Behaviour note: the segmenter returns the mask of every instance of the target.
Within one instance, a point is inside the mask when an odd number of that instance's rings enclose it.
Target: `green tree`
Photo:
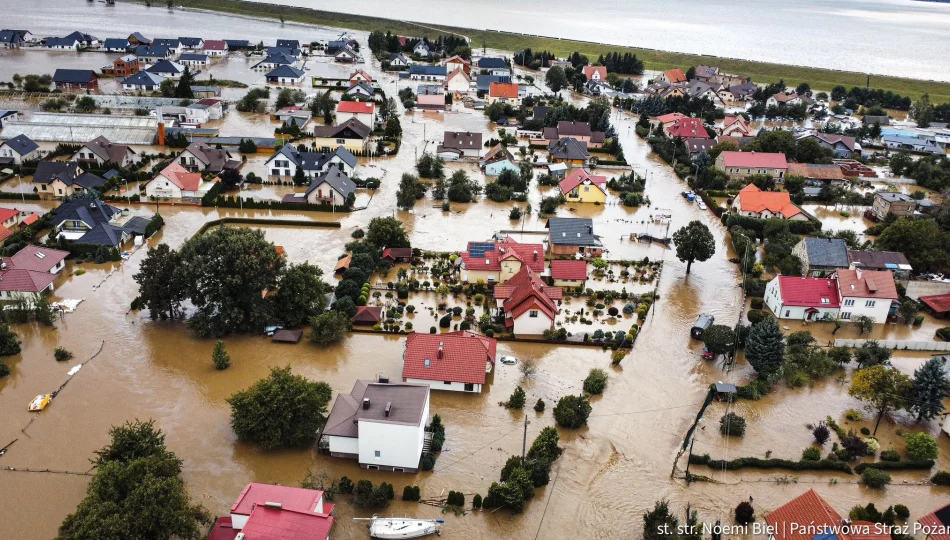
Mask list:
[[[226,351],[224,341],[218,340],[214,347],[212,355],[213,364],[217,370],[222,370],[227,369],[230,365],[230,357]]]
[[[148,309],[152,319],[165,319],[177,317],[181,312],[181,304],[186,297],[187,292],[181,277],[181,259],[179,253],[172,249],[166,244],[162,243],[153,248],[149,249],[139,268],[139,272],[132,277],[139,286],[138,304]]]
[[[319,345],[324,346],[336,343],[342,341],[346,336],[352,326],[352,321],[350,316],[340,311],[328,311],[315,316],[310,319],[311,331],[309,335],[310,339]]]
[[[469,178],[464,170],[456,170],[448,180],[447,196],[450,202],[460,202],[464,203],[473,202],[482,189],[479,183]]]
[[[174,92],[174,97],[178,98],[191,99],[195,97],[191,87],[194,81],[194,77],[187,65],[179,79],[179,80]]]
[[[678,540],[680,536],[678,532],[679,522],[677,517],[670,511],[668,502],[665,500],[656,501],[653,509],[644,513],[642,517],[644,526],[643,535],[643,540]]]
[[[914,120],[920,128],[927,128],[933,120],[934,112],[934,108],[931,102],[929,94],[924,93],[918,101],[914,103],[913,109],[911,114]]]
[[[384,135],[391,138],[397,138],[402,136],[402,131],[400,122],[398,118],[394,116],[387,121],[385,126]]]
[[[873,329],[874,319],[868,316],[863,315],[859,315],[852,318],[851,320],[854,327],[858,330],[859,334],[863,335],[870,333]]]
[[[546,84],[551,91],[556,93],[568,86],[568,80],[563,68],[559,66],[554,66],[549,69],[545,77]]]
[[[507,404],[508,408],[515,409],[521,409],[524,407],[526,399],[526,394],[523,388],[519,384],[514,390],[510,396]]]
[[[554,416],[558,426],[574,429],[576,429],[585,424],[592,410],[590,402],[584,396],[568,395],[559,399],[554,409]]]
[[[732,327],[722,325],[711,325],[703,334],[703,341],[707,349],[712,353],[717,356],[731,352],[735,349],[735,333]]]
[[[914,322],[914,320],[920,309],[920,305],[914,300],[906,297],[900,304],[898,308],[898,313],[903,323],[909,325]]]
[[[286,325],[294,327],[307,323],[311,318],[323,312],[326,307],[326,294],[331,291],[330,285],[323,281],[323,273],[319,267],[306,262],[298,265],[290,265],[280,279],[277,292],[273,297],[275,317]]]
[[[591,368],[587,377],[584,381],[583,386],[584,391],[589,394],[599,394],[603,393],[608,381],[607,373],[603,369],[595,368]]]
[[[261,293],[275,288],[285,263],[284,258],[279,255],[273,243],[266,241],[263,230],[235,227],[222,227],[194,237],[182,247],[181,262],[191,301],[198,310],[187,323],[200,337],[219,336],[234,332],[246,332],[262,328],[270,318],[269,303]]]
[[[707,261],[716,251],[714,238],[706,225],[697,220],[692,222],[675,232],[672,238],[676,248],[676,255],[679,260],[687,263],[686,273],[689,275],[693,261]]]
[[[175,93],[177,88],[176,81],[169,78],[161,82],[159,87],[162,97],[167,97],[171,98],[175,97]]]
[[[870,411],[876,411],[878,415],[878,420],[890,411],[904,408],[907,394],[911,391],[912,383],[909,377],[895,369],[880,364],[858,370],[855,374],[849,390],[849,394],[867,403],[866,408]]]
[[[0,356],[9,356],[19,354],[21,350],[21,343],[16,333],[10,330],[8,323],[0,322]]]
[[[926,433],[913,433],[905,436],[906,451],[910,460],[915,461],[934,460],[938,458],[939,452],[938,445],[934,437]]]
[[[774,317],[769,316],[753,326],[746,341],[744,350],[747,361],[754,368],[761,378],[766,379],[770,378],[777,374],[783,362],[785,350],[784,336],[777,322]]]
[[[943,399],[945,395],[950,394],[950,381],[939,357],[932,357],[914,372],[913,382],[910,395],[912,399],[911,404],[911,410],[917,414],[918,421],[933,419],[943,411]]]
[[[406,210],[410,209],[415,205],[416,201],[424,196],[426,189],[425,185],[416,177],[408,173],[404,173],[401,178],[398,190],[396,194],[397,206],[401,209]]]
[[[212,521],[210,514],[198,504],[192,504],[181,477],[182,461],[165,447],[164,436],[151,422],[135,422],[111,429],[112,442],[96,453],[96,473],[88,487],[86,496],[74,512],[67,516],[60,527],[58,538],[65,540],[79,540],[137,538],[180,538],[184,540],[197,540],[206,537],[206,528]]]
[[[933,219],[913,219],[903,218],[895,221],[886,227],[880,235],[875,243],[876,248],[883,251],[895,251],[904,253],[911,265],[919,272],[938,271],[950,263],[948,256],[950,245],[947,236]]]
[[[231,408],[231,425],[240,440],[254,442],[266,450],[284,447],[303,447],[314,442],[317,430],[325,420],[328,404],[332,396],[332,389],[326,382],[311,381],[302,376],[292,374],[290,366],[272,368],[269,378],[260,380],[248,389],[237,393],[226,399]]]
[[[869,340],[864,343],[861,347],[854,350],[854,358],[860,368],[870,367],[876,365],[889,365],[892,354],[892,350],[882,346],[877,341]]]
[[[366,241],[381,249],[388,247],[410,247],[410,241],[401,221],[394,217],[378,217],[371,220],[367,229],[366,237]]]

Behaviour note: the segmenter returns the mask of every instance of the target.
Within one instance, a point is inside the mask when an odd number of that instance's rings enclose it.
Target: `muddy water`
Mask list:
[[[896,485],[880,494],[846,482],[827,484],[828,475],[798,474],[803,486],[759,483],[781,473],[707,473],[725,483],[686,485],[670,478],[674,457],[709,383],[719,380],[741,381],[752,374],[744,363],[728,374],[700,359],[700,343],[688,339],[688,329],[699,313],[708,312],[730,325],[741,311],[736,268],[726,260],[725,232],[710,212],[701,212],[680,196],[683,186],[633,133],[634,117],[616,120],[627,158],[648,177],[647,192],[653,206],[633,209],[617,205],[561,207],[558,216],[590,216],[612,258],[664,260],[665,267],[658,284],[661,297],[634,349],[619,368],[609,368],[609,356],[598,349],[502,343],[500,353],[537,361],[539,370],[532,380],[522,381],[517,368],[499,365],[483,395],[432,394],[432,408],[447,424],[447,443],[434,472],[408,475],[361,471],[354,462],[316,455],[310,450],[266,452],[235,441],[225,398],[266,375],[270,367],[290,364],[295,373],[330,383],[337,392],[349,391],[355,379],[400,374],[403,339],[357,333],[338,346],[320,350],[307,343],[278,346],[259,336],[233,336],[225,340],[234,365],[217,373],[209,362],[213,342],[195,339],[179,323],[157,323],[127,308],[137,291],[133,278],[145,253],[141,250],[120,265],[80,265],[87,273],[75,276],[76,265],[70,264],[58,282],[57,298],[84,298],[80,307],[52,329],[19,324],[23,354],[6,359],[13,373],[0,381],[0,445],[18,439],[0,461],[1,466],[87,471],[92,451],[106,443],[108,427],[132,419],[153,419],[167,435],[168,445],[185,461],[184,474],[190,494],[213,512],[223,515],[247,481],[297,484],[309,468],[356,478],[420,485],[424,496],[436,496],[449,490],[484,494],[508,456],[520,450],[523,415],[498,407],[518,383],[525,386],[531,403],[539,397],[552,404],[559,396],[579,392],[584,372],[595,366],[610,370],[607,393],[594,399],[594,413],[585,429],[561,432],[565,453],[555,465],[552,484],[539,491],[525,513],[511,518],[505,511],[456,517],[425,506],[395,502],[388,513],[445,518],[447,538],[632,538],[640,531],[640,514],[658,498],[667,497],[678,511],[690,502],[707,521],[726,517],[735,504],[753,494],[760,515],[814,485],[840,512],[859,502],[905,503],[915,518],[946,500],[948,494],[928,487]],[[222,216],[271,215],[278,218],[337,220],[341,230],[270,227],[266,236],[284,247],[291,262],[311,261],[329,274],[351,232],[376,216],[397,215],[410,231],[414,246],[434,250],[459,250],[470,239],[485,239],[500,229],[522,228],[506,218],[511,205],[486,201],[453,207],[448,214],[430,204],[419,204],[412,214],[394,210],[398,176],[412,168],[415,154],[439,139],[443,130],[491,130],[481,115],[461,108],[444,114],[414,113],[403,119],[404,143],[398,156],[363,163],[358,173],[384,179],[366,211],[335,215],[162,207],[167,226],[151,243],[166,242],[177,248],[205,222]],[[716,431],[720,409],[712,407],[698,435],[697,450],[720,456],[764,455],[771,449],[776,456],[795,458],[810,439],[803,425],[859,407],[840,384],[832,379],[798,391],[781,388],[763,401],[736,405],[751,421],[746,439],[723,444]],[[65,515],[81,500],[88,477],[0,471],[0,538],[51,538]],[[672,253],[660,246],[632,242],[623,235],[639,232],[658,207],[672,211],[673,230],[697,218],[711,227],[719,250],[711,260],[695,264],[689,277]],[[101,351],[31,425],[26,405],[34,395],[58,388],[70,367],[91,357]],[[334,538],[365,538],[365,530],[348,519],[362,514],[343,500],[339,506]],[[550,411],[542,416],[529,410],[529,438],[553,422]],[[927,334],[936,322],[919,329],[879,327],[880,335]],[[898,353],[895,365],[910,372],[926,357]],[[57,365],[51,353],[60,344],[75,352],[75,360]],[[892,443],[897,425],[884,424],[879,433],[886,449]],[[533,214],[523,221],[525,231],[542,229],[545,222]],[[947,437],[941,438],[941,469],[949,466]],[[530,202],[536,209],[545,190],[531,189]],[[380,76],[388,93],[396,91],[395,78]],[[919,473],[894,474],[896,480],[916,480]],[[256,28],[259,23],[241,20],[234,28]],[[231,25],[234,19],[209,18]]]

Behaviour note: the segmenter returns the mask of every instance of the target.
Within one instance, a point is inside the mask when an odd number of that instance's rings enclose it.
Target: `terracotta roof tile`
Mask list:
[[[470,332],[455,332],[444,334],[429,334],[413,333],[408,336],[404,356],[403,378],[479,384],[484,384],[486,376],[486,362],[495,363],[496,340]]]
[[[887,271],[877,271],[845,270],[836,271],[841,297],[873,298],[897,300],[898,295],[892,272]]]
[[[550,264],[552,278],[556,280],[587,280],[587,265],[586,261],[580,260],[553,260]]]
[[[740,209],[744,211],[760,213],[766,210],[774,214],[779,212],[787,219],[802,213],[801,209],[792,203],[788,192],[763,192],[758,187],[753,184],[749,184],[738,193],[737,198],[740,205]]]
[[[783,305],[823,308],[833,308],[840,307],[840,301],[837,284],[832,278],[807,278],[784,276],[778,276],[779,286]]]
[[[575,168],[565,179],[560,182],[559,187],[561,192],[565,194],[582,184],[589,181],[591,185],[593,185],[606,193],[606,189],[607,178],[604,176],[596,176],[590,175],[587,171],[582,168]]]

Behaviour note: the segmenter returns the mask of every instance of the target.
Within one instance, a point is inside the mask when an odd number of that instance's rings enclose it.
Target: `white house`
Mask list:
[[[134,162],[137,158],[137,154],[131,147],[126,145],[114,144],[103,136],[99,136],[83,145],[72,157],[69,161],[76,161],[82,163],[94,163],[101,166],[107,164],[112,164],[118,167],[126,167]]]
[[[430,52],[430,47],[422,40],[418,40],[414,46],[413,50],[413,54],[424,58],[429,56]]]
[[[767,107],[776,107],[783,104],[790,106],[798,105],[803,102],[802,98],[795,93],[786,94],[784,93],[777,93],[767,99],[766,104]]]
[[[170,78],[174,80],[179,80],[185,69],[184,65],[167,60],[160,60],[151,67],[146,70],[146,72],[166,78]]]
[[[240,162],[232,159],[231,155],[227,150],[214,148],[202,142],[191,142],[179,155],[175,161],[190,172],[207,172],[217,174],[228,168],[235,168],[239,166]]]
[[[777,276],[766,285],[765,294],[765,303],[778,319],[813,320],[820,320],[837,319],[839,315],[840,301],[837,281],[832,278],[808,278],[785,276]]]
[[[304,538],[316,540],[329,540],[334,519],[331,515],[335,505],[325,501],[324,491],[285,486],[256,483],[248,483],[230,508],[230,515],[217,518],[209,537],[214,540],[226,538],[270,538],[285,537]]]
[[[295,175],[298,167],[302,167],[307,178],[313,178],[334,168],[347,175],[351,175],[357,164],[357,158],[345,148],[341,146],[329,153],[319,152],[301,152],[291,144],[285,145],[265,162],[265,167],[268,172],[268,178],[273,181],[290,181]]]
[[[25,135],[20,134],[0,144],[0,158],[11,158],[16,165],[20,165],[24,161],[36,160],[40,158],[39,145]]]
[[[210,57],[224,57],[228,55],[228,43],[224,40],[205,40],[202,51]]]
[[[268,83],[301,84],[304,79],[304,71],[288,65],[282,65],[271,71],[266,74],[265,78]]]
[[[885,323],[893,303],[899,299],[893,275],[890,271],[863,271],[859,269],[853,270],[838,270],[836,274],[841,304],[839,319],[848,320],[858,316],[868,316],[876,323]]]
[[[347,95],[362,99],[372,99],[375,93],[373,87],[368,83],[361,82],[351,85],[344,93]]]
[[[502,284],[495,285],[494,296],[501,313],[504,317],[506,329],[517,335],[539,335],[553,328],[559,309],[557,302],[561,300],[563,293],[561,287],[553,287],[545,285],[534,271],[526,265],[519,272]]]
[[[355,193],[356,186],[349,177],[338,168],[332,167],[327,171],[314,178],[304,194],[307,202],[311,204],[329,204],[335,206],[345,205],[348,198]]]
[[[145,185],[146,196],[150,198],[176,199],[189,198],[201,198],[210,188],[212,183],[203,181],[202,174],[189,172],[177,162],[173,162],[164,169],[154,178]]]
[[[469,331],[458,331],[442,334],[411,333],[407,338],[404,356],[403,380],[409,383],[424,384],[435,390],[442,390],[479,393],[485,384],[487,374],[491,372],[496,360],[497,340]]]
[[[6,126],[7,123],[11,122],[15,122],[19,120],[19,115],[18,111],[12,110],[4,110],[0,109],[0,129]]]
[[[155,91],[160,89],[161,83],[167,78],[145,71],[142,71],[130,77],[125,78],[122,82],[122,86],[123,90],[132,91]]]
[[[470,91],[471,85],[471,77],[461,68],[450,73],[447,78],[445,84],[446,90],[451,93],[466,93]]]
[[[180,55],[178,59],[179,63],[186,66],[196,66],[201,67],[208,66],[210,62],[208,55],[201,53],[188,53]]]
[[[429,416],[430,386],[404,383],[389,383],[386,378],[379,381],[358,380],[349,394],[340,394],[335,401],[321,435],[320,446],[327,447],[332,457],[357,458],[361,468],[415,473],[418,469],[425,439],[425,429]]]
[[[21,296],[34,296],[54,289],[54,283],[56,276],[65,266],[65,259],[70,252],[29,245],[10,257],[0,259],[0,300],[9,300]]]
[[[375,125],[375,104],[372,102],[342,101],[337,104],[336,111],[336,120],[339,125],[353,117],[367,126],[371,126]]]

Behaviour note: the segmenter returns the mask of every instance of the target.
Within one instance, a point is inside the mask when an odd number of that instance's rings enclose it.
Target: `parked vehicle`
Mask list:
[[[705,330],[709,328],[714,322],[714,316],[710,314],[701,314],[697,319],[692,327],[690,332],[693,339],[701,339]]]

